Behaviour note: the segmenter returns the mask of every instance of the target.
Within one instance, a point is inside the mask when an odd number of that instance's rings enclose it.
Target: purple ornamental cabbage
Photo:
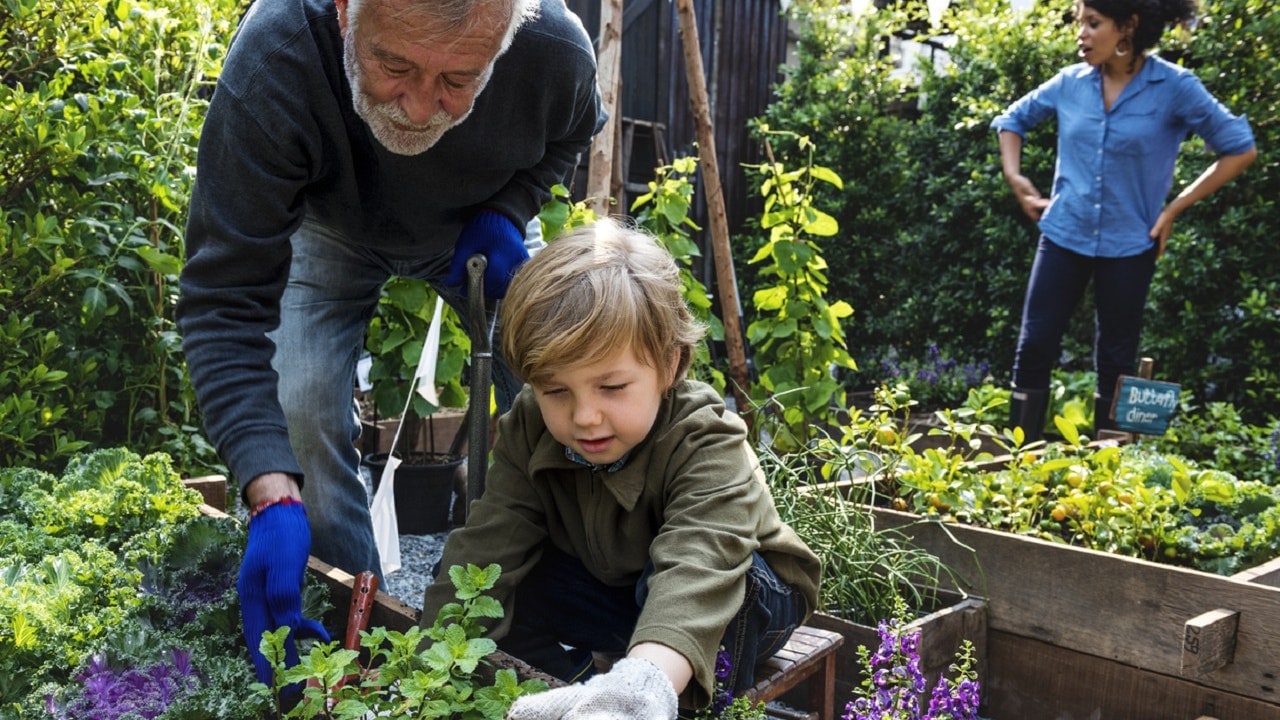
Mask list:
[[[46,698],[46,708],[50,715],[61,720],[113,720],[131,714],[150,720],[162,714],[171,704],[199,686],[199,678],[190,661],[190,653],[176,649],[171,651],[171,663],[160,662],[145,668],[111,668],[102,655],[95,655],[85,669],[77,677],[83,684],[82,692],[61,708],[53,696]]]

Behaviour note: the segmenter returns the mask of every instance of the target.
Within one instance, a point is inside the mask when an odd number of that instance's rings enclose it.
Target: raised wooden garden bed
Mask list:
[[[1278,563],[1230,578],[981,528],[923,520],[917,515],[875,507],[878,524],[898,528],[939,557],[987,601],[986,666],[982,676],[987,706],[983,716],[997,720],[1056,719],[1194,720],[1202,716],[1225,720],[1280,720],[1280,596]]]

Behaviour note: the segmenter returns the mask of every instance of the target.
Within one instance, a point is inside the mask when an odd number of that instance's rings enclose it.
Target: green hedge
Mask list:
[[[4,0],[0,17],[0,295],[0,467],[32,463],[54,470],[80,448],[119,444],[145,451],[168,450],[191,472],[216,461],[201,433],[172,318],[196,141],[207,94],[240,11],[238,0],[203,0],[193,3],[116,0]]]
[[[951,357],[989,362],[996,379],[1008,380],[1023,296],[1038,234],[1021,213],[1002,179],[997,142],[988,122],[1009,104],[1074,60],[1074,36],[1067,4],[1041,3],[1022,15],[993,0],[957,3],[942,22],[956,38],[945,68],[925,67],[920,81],[893,72],[884,51],[890,32],[928,27],[902,14],[883,10],[865,18],[851,16],[848,3],[832,7],[823,2],[798,5],[799,60],[764,117],[772,127],[809,135],[819,147],[817,162],[830,167],[846,180],[843,192],[827,194],[823,206],[838,217],[843,237],[823,245],[831,268],[831,296],[850,301],[857,311],[848,330],[849,345],[861,368],[848,381],[859,388],[874,386],[880,371],[876,359],[895,352],[907,357],[924,357],[932,345]],[[1280,413],[1280,362],[1265,349],[1280,346],[1280,264],[1268,239],[1278,222],[1274,207],[1280,176],[1269,150],[1280,142],[1274,90],[1280,21],[1257,0],[1212,0],[1201,6],[1207,20],[1189,37],[1168,35],[1164,53],[1194,68],[1210,90],[1234,111],[1250,116],[1261,155],[1246,174],[1180,218],[1150,296],[1141,353],[1155,357],[1157,376],[1182,383],[1203,399],[1235,402],[1256,419]],[[1056,128],[1047,122],[1029,136],[1022,167],[1040,188],[1051,186]],[[1092,307],[1086,304],[1077,314],[1064,344],[1068,370],[1091,367]],[[1175,188],[1180,188],[1211,162],[1198,140],[1185,145]]]

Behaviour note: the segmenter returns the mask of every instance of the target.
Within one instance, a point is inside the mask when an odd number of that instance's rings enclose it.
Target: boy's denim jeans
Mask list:
[[[268,336],[276,345],[273,367],[279,376],[278,395],[288,426],[291,445],[306,476],[301,495],[306,503],[312,538],[311,555],[353,574],[368,569],[381,575],[379,558],[373,536],[367,492],[359,476],[359,455],[355,445],[361,428],[352,403],[356,364],[363,347],[366,330],[376,308],[382,286],[393,274],[425,279],[466,322],[468,305],[458,292],[439,283],[448,274],[449,255],[420,260],[389,259],[371,250],[352,244],[326,228],[306,223],[292,236],[292,261],[287,285],[282,296],[280,326]],[[500,408],[508,408],[520,386],[503,361],[495,356],[493,382]]]
[[[608,587],[596,580],[578,560],[547,545],[539,563],[517,589],[512,629],[498,644],[501,650],[565,681],[581,680],[591,673],[591,652],[624,653],[647,596],[647,581],[653,566],[649,564],[634,587]],[[779,580],[760,554],[755,552],[748,572],[745,601],[727,628],[721,643],[729,658],[729,676],[720,681],[735,694],[753,685],[755,665],[776,653],[802,620],[806,604],[799,593]]]

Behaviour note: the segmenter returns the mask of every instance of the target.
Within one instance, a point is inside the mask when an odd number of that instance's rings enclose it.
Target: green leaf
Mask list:
[[[805,222],[802,229],[807,233],[818,236],[834,236],[839,230],[839,226],[835,218],[826,213],[811,209],[812,217]]]
[[[796,320],[791,318],[787,318],[775,324],[772,333],[772,337],[777,338],[785,338],[793,336],[797,330],[798,324]]]
[[[170,254],[161,252],[150,246],[135,247],[135,252],[139,255],[151,270],[163,275],[176,277],[182,269],[182,260]]]
[[[788,292],[784,286],[775,286],[758,290],[753,296],[753,302],[756,308],[763,311],[776,310],[783,306],[787,298]]]
[[[844,185],[840,177],[832,170],[826,167],[818,166],[814,166],[810,168],[810,174],[814,179],[828,183],[839,189],[843,189]]]
[[[1069,444],[1078,446],[1080,443],[1080,436],[1078,428],[1068,420],[1060,416],[1054,417],[1054,423],[1059,432],[1062,436]]]

